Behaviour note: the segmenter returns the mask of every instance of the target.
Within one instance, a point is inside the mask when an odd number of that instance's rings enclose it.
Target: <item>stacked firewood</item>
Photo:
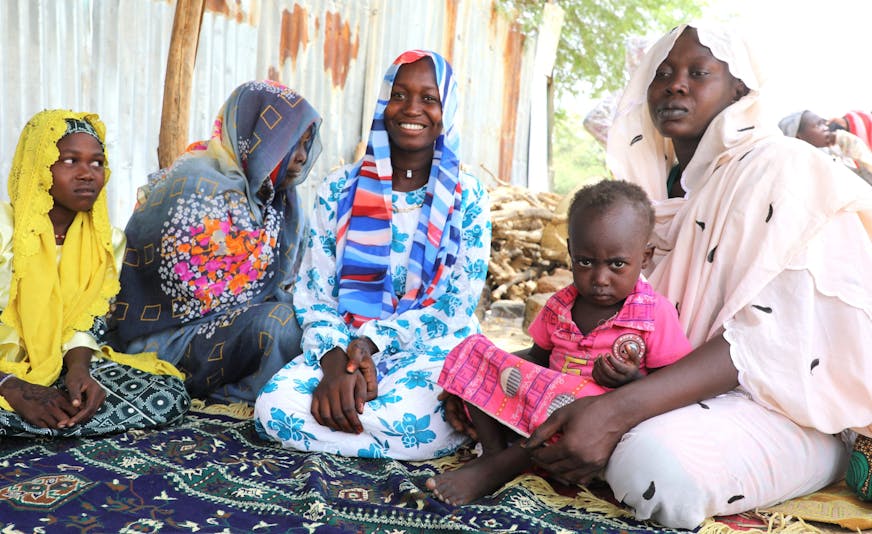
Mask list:
[[[523,188],[512,186],[501,186],[490,191],[493,233],[487,285],[490,292],[490,301],[506,299],[525,301],[535,290],[538,278],[551,273],[556,269],[569,267],[565,245],[565,233],[560,237],[561,232],[565,232],[566,210],[558,208],[564,198],[558,194],[547,192],[535,193]]]

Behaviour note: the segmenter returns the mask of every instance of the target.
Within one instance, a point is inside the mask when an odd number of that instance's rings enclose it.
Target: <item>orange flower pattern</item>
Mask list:
[[[222,309],[246,302],[258,294],[267,277],[274,276],[270,268],[276,254],[280,215],[272,206],[264,207],[264,225],[255,227],[246,202],[240,198],[215,202],[209,197],[194,197],[180,200],[171,212],[166,234],[161,244],[161,254],[165,261],[161,267],[161,278],[172,283],[162,283],[162,289],[173,297],[173,314],[177,317],[197,318],[218,309]]]

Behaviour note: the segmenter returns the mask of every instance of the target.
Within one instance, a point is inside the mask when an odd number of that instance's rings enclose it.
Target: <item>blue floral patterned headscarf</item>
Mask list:
[[[216,119],[211,140],[194,144],[159,177],[139,203],[126,228],[128,243],[115,315],[123,341],[232,310],[276,295],[284,281],[293,278],[299,259],[298,249],[304,221],[295,186],[304,180],[320,150],[318,135],[320,116],[308,102],[291,89],[272,81],[256,81],[243,84],[228,97]],[[311,134],[306,144],[308,159],[295,183],[286,183],[286,170],[293,153],[307,132]]]
[[[459,183],[459,159],[460,139],[455,123],[457,107],[456,83],[449,63],[440,55],[432,51],[412,50],[400,55],[389,68],[384,78],[379,94],[365,156],[356,166],[338,202],[337,217],[337,266],[339,282],[339,310],[349,324],[357,326],[370,319],[386,318],[392,314],[429,305],[443,293],[448,277],[445,271],[454,265],[459,248],[461,222],[460,205],[462,192]],[[415,234],[409,261],[406,287],[410,289],[398,301],[394,294],[390,270],[392,174],[389,139],[384,124],[384,111],[389,101],[395,77],[401,65],[428,58],[432,62],[442,104],[443,130],[435,141],[433,158],[426,195]]]

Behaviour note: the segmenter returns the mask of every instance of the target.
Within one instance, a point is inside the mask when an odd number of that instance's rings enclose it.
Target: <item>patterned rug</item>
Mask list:
[[[158,432],[130,432],[100,439],[39,440],[5,439],[0,443],[0,532],[326,532],[406,533],[429,532],[585,532],[594,533],[685,532],[634,521],[628,514],[586,492],[568,496],[559,494],[542,478],[528,474],[517,479],[492,496],[459,508],[449,507],[431,497],[423,488],[425,480],[439,470],[459,465],[461,454],[427,463],[349,458],[284,450],[258,440],[251,421],[195,410],[179,426]],[[725,523],[709,524],[720,532],[732,531]]]

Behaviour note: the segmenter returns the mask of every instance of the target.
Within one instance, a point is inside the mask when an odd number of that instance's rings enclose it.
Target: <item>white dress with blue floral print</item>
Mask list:
[[[262,389],[255,406],[255,423],[260,434],[292,449],[335,453],[346,456],[379,457],[412,460],[428,459],[448,455],[466,440],[448,425],[437,396],[442,390],[435,384],[447,353],[468,335],[481,332],[475,312],[485,281],[490,250],[491,228],[487,192],[477,179],[467,174],[461,174],[463,220],[461,244],[455,265],[451,268],[448,289],[433,305],[365,323],[358,330],[346,324],[338,313],[336,263],[336,203],[347,179],[347,168],[330,174],[320,186],[310,228],[302,246],[307,247],[300,268],[294,292],[294,308],[303,329],[302,355],[285,366]],[[363,336],[371,338],[381,351],[374,356],[378,371],[378,397],[366,404],[360,421],[365,431],[359,435],[332,430],[317,423],[310,412],[312,395],[322,375],[319,358],[336,345],[345,349],[352,339]],[[395,293],[399,296],[405,293],[406,268],[425,190],[421,189],[406,193],[393,192],[392,243],[390,262]]]

